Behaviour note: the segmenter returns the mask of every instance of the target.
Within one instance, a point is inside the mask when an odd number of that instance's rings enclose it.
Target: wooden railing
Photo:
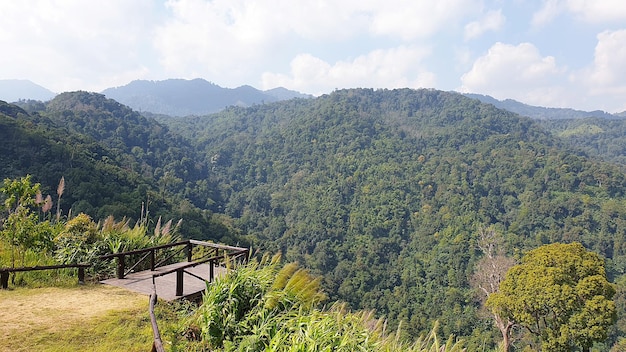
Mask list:
[[[153,339],[152,352],[165,352],[160,334],[156,317],[154,311],[157,301],[156,286],[153,279],[153,291],[150,297],[149,313],[153,332]]]
[[[189,241],[180,242],[156,246],[148,248],[129,251],[100,256],[98,259],[102,260],[106,260],[114,258],[117,260],[116,271],[116,277],[121,280],[131,272],[132,272],[149,257],[150,261],[149,269],[153,271],[158,267],[166,263],[172,259],[184,249],[188,249],[187,257],[187,261],[191,261],[191,253]],[[170,253],[166,258],[157,261],[157,251],[170,248],[176,247],[179,246],[185,246],[174,253]],[[144,255],[126,270],[126,258],[142,254]]]
[[[165,352],[160,334],[156,317],[154,311],[157,301],[156,278],[176,272],[177,276],[176,283],[176,296],[183,296],[183,278],[185,273],[197,277],[196,275],[185,270],[186,269],[209,262],[209,277],[208,282],[214,282],[214,267],[218,265],[229,265],[225,262],[230,260],[234,264],[241,261],[247,262],[249,255],[249,249],[245,248],[228,246],[200,241],[192,240],[187,241],[189,246],[202,246],[215,248],[215,254],[219,254],[219,250],[223,250],[225,254],[215,256],[208,258],[201,258],[193,261],[189,260],[189,264],[155,274],[152,277],[153,291],[150,297],[149,313],[153,332],[153,339],[152,352]],[[191,253],[193,248],[191,247],[188,253]],[[190,260],[192,255],[188,254]]]
[[[78,268],[78,280],[79,284],[84,283],[85,279],[85,268],[91,267],[91,264],[67,264],[63,265],[36,266],[30,267],[8,268],[0,268],[0,286],[3,290],[8,288],[9,277],[10,273],[21,272],[27,272],[45,270],[56,270],[70,268]]]
[[[98,260],[109,260],[113,258],[117,259],[116,272],[117,278],[122,279],[146,262],[149,257],[149,269],[153,271],[174,259],[185,249],[186,259],[189,263],[170,270],[160,272],[152,275],[153,291],[150,297],[149,311],[154,339],[152,351],[159,352],[165,352],[162,342],[154,310],[157,300],[155,278],[176,272],[177,276],[176,285],[176,296],[183,296],[183,279],[185,273],[197,277],[196,275],[186,270],[201,264],[209,263],[209,277],[208,282],[214,281],[215,277],[214,270],[215,266],[227,266],[226,261],[230,261],[234,264],[238,262],[247,262],[249,255],[249,249],[194,240],[188,240],[144,249],[111,254],[99,257]],[[14,268],[0,268],[0,286],[4,289],[8,288],[9,275],[13,272],[24,272],[42,270],[56,270],[70,268],[78,268],[78,283],[85,283],[85,268],[89,268],[93,264],[67,264],[62,265],[39,266]],[[158,260],[157,255],[159,251],[179,246],[182,248],[172,252],[166,251],[167,257]],[[212,248],[213,250],[194,257],[193,249],[197,247]],[[127,259],[134,256],[142,256],[127,269]]]
[[[153,271],[157,268],[167,264],[184,250],[187,262],[191,263],[187,266],[183,267],[183,269],[211,261],[215,263],[220,259],[222,260],[227,257],[232,258],[248,257],[248,248],[230,246],[194,240],[187,240],[179,242],[147,248],[130,251],[110,254],[98,258],[104,260],[115,258],[117,262],[116,267],[116,278],[123,279],[130,273],[141,267],[140,264],[146,264],[149,258],[149,265],[144,268]],[[193,249],[197,247],[204,247],[213,248],[213,252],[204,253],[204,255],[194,257]],[[166,252],[166,257],[158,260],[157,253],[160,250],[169,249],[175,247],[182,247],[177,250],[172,252]],[[131,258],[134,256],[142,256],[127,268],[127,258]],[[220,257],[220,251],[223,253]]]

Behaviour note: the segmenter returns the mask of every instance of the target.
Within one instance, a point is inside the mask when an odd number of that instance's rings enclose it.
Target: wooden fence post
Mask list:
[[[155,249],[151,250],[151,257],[150,262],[151,260],[151,266],[150,264],[151,271],[153,271],[155,270],[155,266],[156,258]]]
[[[182,296],[183,294],[183,281],[184,269],[178,269],[176,272],[177,277],[176,278],[176,296]]]
[[[119,279],[123,279],[124,277],[125,266],[124,259],[124,255],[119,255],[121,256],[117,256],[117,278]]]
[[[0,274],[0,279],[1,285],[3,289],[7,289],[8,287],[9,276],[9,272],[7,271],[2,271]]]
[[[188,242],[186,247],[187,257],[187,261],[190,262],[192,261],[192,256],[193,244],[190,242]]]
[[[83,267],[78,267],[78,283],[80,284],[84,284],[85,282],[85,268]]]
[[[215,263],[214,265],[214,260],[210,260],[209,263],[209,282],[213,282],[214,280],[214,269]]]

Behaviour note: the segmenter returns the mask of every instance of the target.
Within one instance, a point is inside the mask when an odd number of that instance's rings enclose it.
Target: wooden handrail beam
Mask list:
[[[63,264],[59,265],[37,266],[30,267],[26,267],[10,268],[6,267],[4,268],[0,268],[0,272],[22,272],[42,270],[60,269],[69,268],[80,268],[80,267],[84,268],[91,267],[91,264]]]
[[[156,318],[154,311],[157,300],[156,286],[153,277],[153,292],[150,297],[149,313],[153,332],[153,339],[152,352],[165,352],[165,350],[161,338]]]
[[[85,273],[84,270],[86,268],[91,267],[91,264],[64,264],[60,265],[37,266],[29,267],[7,268],[0,268],[0,286],[3,290],[8,288],[9,274],[12,272],[25,272],[43,270],[51,270],[71,268],[78,268],[78,280],[79,284],[84,282]]]
[[[177,271],[179,269],[185,269],[203,264],[210,261],[217,261],[221,259],[224,259],[224,256],[218,256],[192,262],[183,266],[178,267],[174,269],[170,269],[170,270],[158,273],[153,275],[153,277],[159,277],[167,275]]]
[[[229,250],[236,251],[249,250],[246,248],[238,247],[225,245],[214,243],[209,242],[190,239],[189,242],[196,245],[201,245],[207,247],[211,247],[219,249]]]
[[[190,244],[216,248],[220,249],[236,251],[240,251],[248,248],[246,248],[231,246],[214,243],[209,242],[190,239],[191,240],[182,241],[174,243],[156,246],[145,249],[141,249],[124,252],[110,254],[98,257],[98,259],[107,259],[123,255],[128,255],[139,254],[147,252],[151,250],[161,249]]]
[[[100,260],[113,258],[116,257],[126,255],[140,254],[154,250],[168,248],[182,245],[186,245],[189,241],[180,241],[182,242],[177,242],[175,243],[156,246],[144,249],[141,249],[124,252],[110,254],[98,257]]]

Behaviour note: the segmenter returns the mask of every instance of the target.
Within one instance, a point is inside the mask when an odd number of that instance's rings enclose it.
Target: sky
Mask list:
[[[151,80],[202,78],[221,86],[232,88],[247,84],[262,90],[281,87],[319,96],[344,88],[433,88],[442,90],[486,94],[498,99],[513,99],[532,105],[618,112],[626,111],[626,3],[622,0],[160,0],[0,0],[0,79],[26,79],[56,92],[83,90],[99,92],[107,88],[121,86],[138,79]]]

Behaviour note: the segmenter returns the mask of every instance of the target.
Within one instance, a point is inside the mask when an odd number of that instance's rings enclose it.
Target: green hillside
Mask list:
[[[549,131],[563,139],[568,144],[573,147],[583,151],[591,156],[615,163],[624,166],[626,165],[626,119],[585,118],[583,119],[572,119],[541,121],[541,125]]]
[[[190,143],[178,136],[169,132],[166,126],[145,118],[128,108],[99,94],[79,92],[61,94],[46,104],[44,108],[30,114],[14,105],[3,103],[0,107],[0,178],[16,178],[29,174],[33,175],[34,182],[42,183],[44,194],[55,194],[57,185],[62,176],[66,180],[66,189],[61,204],[62,214],[85,212],[99,220],[111,215],[119,219],[125,216],[137,221],[142,210],[147,208],[152,218],[183,219],[183,230],[190,237],[203,238],[228,236],[229,230],[216,220],[211,212],[198,208],[195,204],[205,205],[210,192],[202,178],[206,171],[201,163],[195,162],[196,157]]]
[[[314,99],[298,99],[246,108],[232,108],[205,117],[149,119],[99,94],[79,92],[61,94],[41,108],[23,110],[10,104],[0,105],[0,177],[31,175],[51,194],[62,175],[67,181],[67,193],[62,203],[64,213],[84,211],[98,220],[108,215],[137,217],[143,203],[149,203],[153,215],[184,219],[183,236],[215,239],[236,245],[239,231],[260,254],[281,252],[286,262],[296,261],[316,275],[323,275],[322,287],[331,301],[346,301],[352,309],[375,309],[394,329],[402,320],[403,332],[414,338],[431,330],[439,320],[437,335],[465,337],[468,350],[495,347],[500,335],[482,310],[469,281],[482,254],[477,245],[479,229],[489,226],[501,235],[508,255],[518,259],[529,250],[553,242],[578,242],[607,259],[608,277],[616,283],[619,320],[603,350],[626,332],[623,275],[626,271],[626,181],[618,166],[586,157],[534,121],[457,94],[433,90],[385,90],[357,89],[337,91]],[[566,137],[589,131],[601,136],[598,129],[582,127]]]
[[[475,244],[477,227],[493,225],[504,235],[509,254],[519,257],[524,251],[546,243],[578,241],[611,260],[610,271],[613,276],[623,273],[626,210],[624,206],[625,179],[616,167],[577,155],[531,120],[455,94],[431,90],[340,90],[313,100],[299,100],[247,108],[233,108],[212,116],[170,120],[171,128],[198,142],[210,167],[209,181],[220,190],[216,201],[247,235],[256,247],[269,252],[281,250],[288,261],[296,261],[324,276],[324,285],[331,298],[346,301],[354,308],[374,308],[395,323],[402,321],[413,336],[426,331],[438,319],[444,335],[471,336],[474,342],[491,338],[490,321],[481,319],[476,301],[467,281],[480,254]]]

